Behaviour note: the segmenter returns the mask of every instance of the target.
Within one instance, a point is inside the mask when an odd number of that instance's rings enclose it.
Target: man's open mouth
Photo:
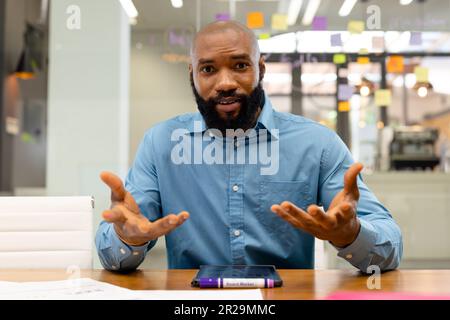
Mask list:
[[[227,113],[234,113],[238,110],[240,109],[241,105],[240,99],[236,98],[232,98],[234,99],[224,99],[218,100],[217,107],[216,105],[217,111]]]
[[[222,99],[218,101],[218,104],[224,105],[228,105],[238,102],[240,102],[240,99],[236,98],[232,98],[234,99]]]

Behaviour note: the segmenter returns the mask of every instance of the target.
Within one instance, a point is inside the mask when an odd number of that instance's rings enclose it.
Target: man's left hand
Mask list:
[[[285,201],[280,204],[276,204],[272,205],[271,210],[282,218],[290,223],[294,226],[307,232],[322,240],[328,240],[334,245],[341,248],[348,246],[355,240],[359,233],[360,225],[356,209],[359,196],[359,190],[357,184],[357,178],[364,165],[360,163],[355,163],[349,168],[344,177],[344,188],[335,196],[326,212],[316,205],[310,205],[306,212],[289,201]]]

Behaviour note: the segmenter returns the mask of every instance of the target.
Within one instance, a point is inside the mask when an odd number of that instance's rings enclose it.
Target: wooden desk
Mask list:
[[[280,288],[263,289],[262,292],[265,299],[321,299],[336,291],[378,291],[367,289],[368,276],[362,275],[356,271],[330,270],[278,270],[284,282],[284,286]],[[140,290],[201,290],[190,286],[190,282],[197,270],[141,270],[128,274],[122,274],[114,273],[103,270],[82,270],[81,276],[131,289]],[[398,270],[381,274],[381,291],[414,293],[419,294],[450,294],[450,270]],[[0,270],[0,281],[39,281],[62,280],[69,278],[64,270]]]

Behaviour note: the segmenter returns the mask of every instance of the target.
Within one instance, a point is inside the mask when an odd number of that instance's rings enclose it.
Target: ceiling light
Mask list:
[[[183,0],[171,0],[171,3],[174,8],[181,8],[183,5]]]
[[[288,10],[287,13],[288,13],[287,20],[288,25],[295,25],[296,22],[302,6],[303,0],[291,0],[289,4]]]
[[[373,94],[375,87],[373,82],[369,80],[365,77],[362,77],[361,80],[360,84],[356,85],[356,90],[358,90],[360,95],[364,97],[367,97]]]
[[[132,1],[133,0],[119,0],[123,8],[127,14],[130,18],[135,18],[138,16],[138,12],[135,6]]]
[[[417,82],[413,89],[417,92],[417,94],[420,98],[424,98],[428,96],[429,92],[433,89],[433,86],[428,82]]]
[[[405,5],[403,6],[411,4],[413,0],[400,0],[400,5]]]
[[[341,7],[339,11],[339,15],[342,17],[348,16],[351,12],[353,8],[357,1],[358,0],[345,0]]]
[[[425,98],[428,94],[428,89],[425,87],[419,87],[419,89],[417,91],[418,96],[422,98]]]
[[[316,14],[321,2],[321,0],[309,0],[308,4],[306,8],[305,13],[303,17],[302,24],[305,25],[310,25],[312,22]]]
[[[363,86],[361,86],[360,91],[360,95],[366,97],[370,95],[370,91],[371,92],[369,87],[365,85]]]

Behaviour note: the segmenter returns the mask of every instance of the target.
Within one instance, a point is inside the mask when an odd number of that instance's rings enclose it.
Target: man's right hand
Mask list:
[[[174,229],[182,224],[185,220],[189,218],[189,212],[183,211],[177,215],[171,214],[153,222],[149,221],[145,216],[141,214],[140,210],[130,192],[126,190],[120,178],[111,172],[101,172],[100,177],[104,183],[108,185],[111,190],[111,209],[103,211],[102,215],[104,220],[114,224],[115,231],[122,241],[129,245],[138,246],[146,244],[146,243],[170,232]]]

